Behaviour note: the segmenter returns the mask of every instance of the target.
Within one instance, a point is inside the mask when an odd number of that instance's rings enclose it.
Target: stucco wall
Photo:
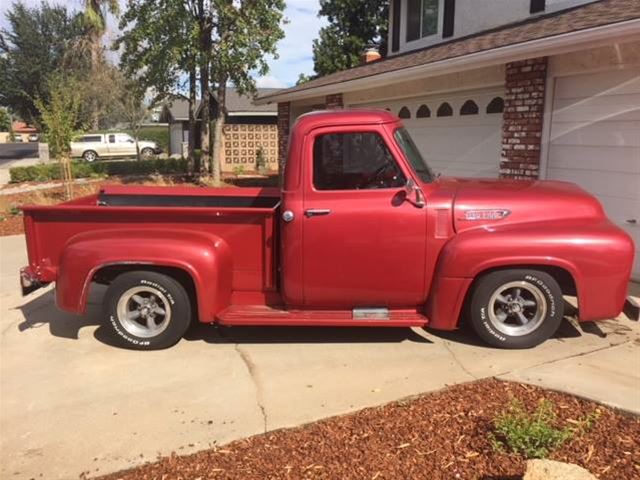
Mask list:
[[[504,64],[470,71],[414,80],[398,84],[352,92],[344,93],[344,99],[345,105],[350,106],[381,100],[402,98],[427,95],[446,91],[467,90],[491,86],[496,86],[504,84],[505,72]]]
[[[626,66],[640,65],[640,41],[633,41],[635,42],[620,43],[608,46],[550,57],[549,62],[549,74],[552,76],[560,76],[604,70]]]

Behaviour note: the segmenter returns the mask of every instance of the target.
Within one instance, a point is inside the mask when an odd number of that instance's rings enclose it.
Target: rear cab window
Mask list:
[[[384,140],[378,133],[372,132],[323,133],[315,138],[313,152],[313,184],[315,189],[320,191],[333,190],[353,190],[398,188],[406,185],[406,178],[387,146]]]
[[[98,143],[102,142],[102,137],[99,135],[86,135],[81,137],[79,141],[85,143]]]

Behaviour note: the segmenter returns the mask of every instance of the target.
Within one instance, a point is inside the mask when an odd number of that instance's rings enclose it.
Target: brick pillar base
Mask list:
[[[541,143],[543,124],[547,66],[547,57],[543,57],[506,64],[506,92],[503,119],[502,151],[500,167],[500,177],[505,178],[532,179],[539,178]]]
[[[325,109],[340,109],[344,107],[343,101],[343,97],[341,93],[337,94],[327,95],[325,98]]]
[[[279,170],[282,174],[284,165],[286,161],[288,146],[290,127],[290,102],[286,102],[282,103],[278,103],[277,116],[278,146],[278,162]]]

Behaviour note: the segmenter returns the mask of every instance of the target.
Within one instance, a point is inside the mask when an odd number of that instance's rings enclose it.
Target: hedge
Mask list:
[[[125,161],[88,163],[83,161],[75,161],[71,163],[73,178],[80,178],[97,177],[104,175],[146,175],[154,173],[167,174],[178,174],[187,173],[188,160],[184,159],[170,159],[135,160]],[[31,181],[41,181],[56,180],[62,178],[59,163],[48,163],[22,167],[14,167],[10,169],[10,183],[17,183]]]

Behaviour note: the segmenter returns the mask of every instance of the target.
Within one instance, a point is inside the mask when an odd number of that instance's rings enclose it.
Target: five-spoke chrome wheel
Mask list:
[[[531,269],[514,269],[494,270],[477,278],[471,295],[468,312],[472,327],[481,338],[490,345],[502,348],[528,348],[538,345],[554,334],[563,318],[564,302],[561,289],[557,281],[547,272]]]
[[[159,290],[150,286],[136,286],[124,292],[119,299],[117,306],[117,312],[118,318],[122,326],[129,334],[144,338],[149,338],[154,337],[163,332],[167,327],[171,320],[171,305],[166,296]]]
[[[514,281],[505,284],[496,289],[489,301],[488,316],[494,328],[503,333],[512,336],[522,336],[530,333],[539,327],[546,314],[547,306],[545,297],[538,287],[526,281]]]

